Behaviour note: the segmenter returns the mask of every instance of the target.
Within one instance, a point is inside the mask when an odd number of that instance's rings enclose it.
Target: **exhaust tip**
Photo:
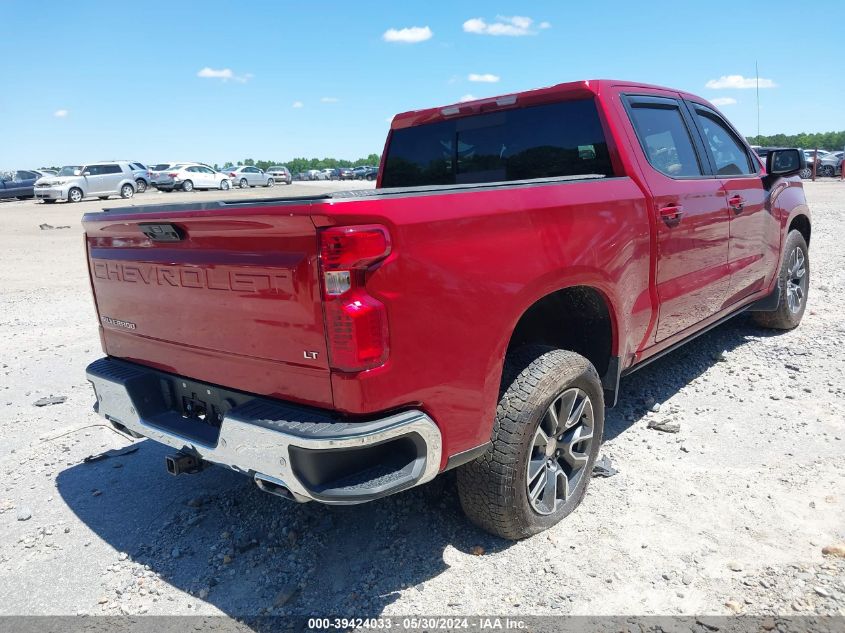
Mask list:
[[[289,500],[298,502],[301,500],[285,486],[280,482],[262,475],[256,474],[254,480],[258,488],[263,491]]]

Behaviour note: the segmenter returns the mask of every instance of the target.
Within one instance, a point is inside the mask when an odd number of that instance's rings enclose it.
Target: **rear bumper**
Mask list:
[[[223,465],[253,477],[261,488],[301,501],[314,500],[330,504],[356,504],[386,496],[432,480],[439,471],[443,443],[437,425],[424,413],[413,409],[374,420],[352,422],[320,410],[237,392],[107,357],[89,364],[86,372],[98,398],[94,408],[120,431],[148,438],[209,462]],[[188,416],[187,409],[202,412],[201,418]]]

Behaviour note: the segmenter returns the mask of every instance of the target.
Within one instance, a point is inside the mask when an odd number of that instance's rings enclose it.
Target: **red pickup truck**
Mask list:
[[[806,163],[795,148],[771,151],[764,166],[742,137],[711,104],[693,95],[648,85],[602,80],[567,83],[537,90],[401,114],[393,119],[374,190],[296,197],[125,207],[84,216],[90,277],[106,356],[87,367],[99,412],[119,430],[176,448],[166,461],[170,473],[195,472],[211,461],[247,474],[265,491],[294,500],[341,504],[359,503],[408,489],[456,467],[460,500],[471,521],[496,534],[516,540],[550,527],[573,510],[583,497],[601,442],[605,408],[615,404],[621,378],[743,310],[752,310],[761,326],[785,329],[797,327],[807,304],[811,219],[798,173]]]

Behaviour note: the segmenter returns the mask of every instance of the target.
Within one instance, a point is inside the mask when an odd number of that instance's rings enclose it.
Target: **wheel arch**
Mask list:
[[[788,227],[787,234],[793,230],[798,230],[804,238],[808,246],[810,245],[811,231],[811,222],[809,216],[801,212],[799,212],[790,219],[790,222]]]
[[[546,345],[575,352],[585,357],[592,363],[602,380],[607,406],[612,407],[616,401],[620,368],[618,352],[619,341],[617,316],[612,299],[598,284],[579,283],[552,290],[537,297],[518,314],[511,327],[505,354],[518,347],[534,344]]]

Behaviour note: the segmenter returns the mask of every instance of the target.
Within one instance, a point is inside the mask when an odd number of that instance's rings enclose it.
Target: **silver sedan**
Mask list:
[[[229,178],[233,185],[237,185],[241,188],[260,186],[272,187],[275,183],[274,178],[257,167],[249,166],[240,166],[228,170]]]

